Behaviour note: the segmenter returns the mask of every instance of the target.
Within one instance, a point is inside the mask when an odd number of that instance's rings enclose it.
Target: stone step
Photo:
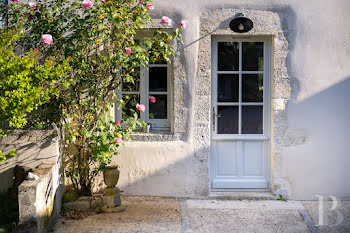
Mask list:
[[[208,199],[223,200],[276,200],[278,197],[274,195],[270,192],[210,192],[208,198]]]

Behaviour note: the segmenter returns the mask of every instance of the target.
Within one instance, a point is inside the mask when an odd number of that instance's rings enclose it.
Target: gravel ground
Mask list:
[[[54,232],[61,233],[66,233],[70,232],[79,233],[87,232],[91,233],[126,232],[181,232],[181,217],[179,204],[177,199],[171,198],[143,197],[122,197],[122,204],[127,206],[127,208],[124,212],[114,213],[106,213],[89,216],[85,219],[77,220],[72,220],[60,219],[58,223],[56,224]]]
[[[316,225],[318,225],[317,228],[320,233],[326,233],[330,232],[335,233],[350,233],[350,201],[341,200],[339,199],[337,204],[336,211],[327,211],[328,219],[324,218],[323,221],[325,225],[320,225],[319,224],[320,219],[319,218],[319,205],[318,201],[302,201],[302,203]],[[329,210],[332,208],[333,202],[329,201],[325,201],[323,205],[324,210]]]
[[[188,200],[173,198],[151,197],[122,197],[122,204],[128,206],[124,212],[114,213],[104,213],[88,216],[84,219],[76,220],[69,220],[64,218],[60,218],[54,229],[55,233],[65,233],[70,232],[79,233],[92,232],[90,233],[127,232],[165,232],[200,233],[213,232],[217,233],[236,232],[275,232],[310,232],[309,228],[301,214],[304,210],[304,214],[308,215],[311,222],[317,223],[318,215],[318,202],[306,202],[290,201],[286,202],[271,200],[260,201],[248,200]],[[313,226],[317,231],[324,232],[350,232],[349,224],[350,208],[350,202],[344,202],[341,210],[344,215],[344,220],[340,226],[322,226],[317,228]]]

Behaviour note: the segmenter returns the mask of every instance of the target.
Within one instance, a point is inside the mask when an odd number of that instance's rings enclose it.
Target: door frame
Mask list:
[[[238,192],[270,191],[272,186],[271,183],[272,178],[271,165],[271,152],[272,142],[271,140],[272,136],[271,132],[272,118],[272,105],[271,107],[272,99],[272,80],[273,61],[272,63],[273,46],[272,41],[273,37],[269,36],[245,36],[223,35],[215,35],[211,37],[211,81],[210,116],[210,155],[208,160],[209,164],[209,190],[212,192],[220,192],[224,191],[229,192]],[[264,75],[263,120],[263,135],[217,135],[213,128],[213,122],[215,125],[215,131],[217,128],[217,122],[213,115],[213,107],[215,107],[217,102],[216,97],[213,93],[216,93],[215,89],[217,88],[217,42],[264,42],[264,69],[263,73]],[[213,151],[213,141],[268,141],[266,151],[266,157],[264,175],[266,177],[268,184],[267,188],[260,189],[258,188],[229,188],[221,189],[212,187],[213,173],[214,170],[212,161]],[[242,57],[240,48],[240,62]],[[236,74],[241,74],[241,69]]]

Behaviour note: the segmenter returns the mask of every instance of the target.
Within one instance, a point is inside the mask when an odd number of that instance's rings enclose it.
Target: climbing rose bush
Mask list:
[[[49,56],[55,57],[55,61],[60,63],[68,58],[71,69],[64,77],[60,91],[52,106],[59,106],[62,121],[67,133],[67,137],[74,148],[74,153],[67,153],[66,161],[66,174],[71,180],[74,187],[82,195],[91,195],[92,186],[94,177],[104,170],[118,152],[119,148],[135,129],[143,127],[144,123],[138,120],[139,112],[145,112],[145,106],[140,103],[128,110],[133,115],[116,123],[109,115],[111,105],[117,101],[118,107],[124,109],[130,98],[116,100],[116,93],[122,83],[134,84],[137,77],[137,70],[142,66],[161,60],[170,61],[170,57],[174,55],[174,45],[177,41],[181,42],[183,26],[172,30],[162,29],[154,29],[148,37],[143,38],[141,44],[135,37],[138,31],[145,29],[152,20],[148,13],[155,8],[149,0],[100,0],[92,1],[88,0],[67,2],[63,0],[39,0],[36,5],[17,2],[11,4],[3,10],[3,18],[9,19],[9,25],[23,23],[26,36],[19,42],[27,50],[35,48],[39,50],[43,59]],[[161,23],[167,25],[172,25],[172,19],[163,16]]]
[[[187,28],[189,24],[187,20],[181,20],[178,25],[180,28],[185,29]]]

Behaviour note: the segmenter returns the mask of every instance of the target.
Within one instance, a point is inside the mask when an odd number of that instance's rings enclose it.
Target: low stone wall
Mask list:
[[[50,227],[55,221],[61,208],[62,190],[60,171],[60,165],[57,163],[43,163],[38,168],[33,171],[33,175],[40,177],[36,180],[26,180],[19,186],[18,191],[19,213],[19,219],[20,223],[31,222],[35,222],[36,224],[37,232],[48,232]]]
[[[10,189],[14,189],[18,186],[19,224],[14,232],[48,232],[50,227],[55,221],[61,209],[61,202],[63,190],[63,172],[61,164],[63,146],[56,130],[15,130],[9,132],[8,136],[0,141],[0,148],[5,152],[16,148],[16,156],[8,159],[2,164],[0,164],[0,192],[6,192]],[[16,165],[25,172],[21,174],[28,177],[19,186],[13,182],[13,178],[15,175]]]
[[[26,171],[37,168],[41,164],[51,162],[56,163],[60,158],[60,142],[59,138],[54,130],[11,130],[6,138],[0,138],[0,148],[5,154],[12,149],[16,149],[16,156],[12,158],[8,158],[4,163],[0,164],[0,193],[6,193],[8,189],[13,187],[14,183],[13,184],[14,169],[16,165],[22,167]]]

